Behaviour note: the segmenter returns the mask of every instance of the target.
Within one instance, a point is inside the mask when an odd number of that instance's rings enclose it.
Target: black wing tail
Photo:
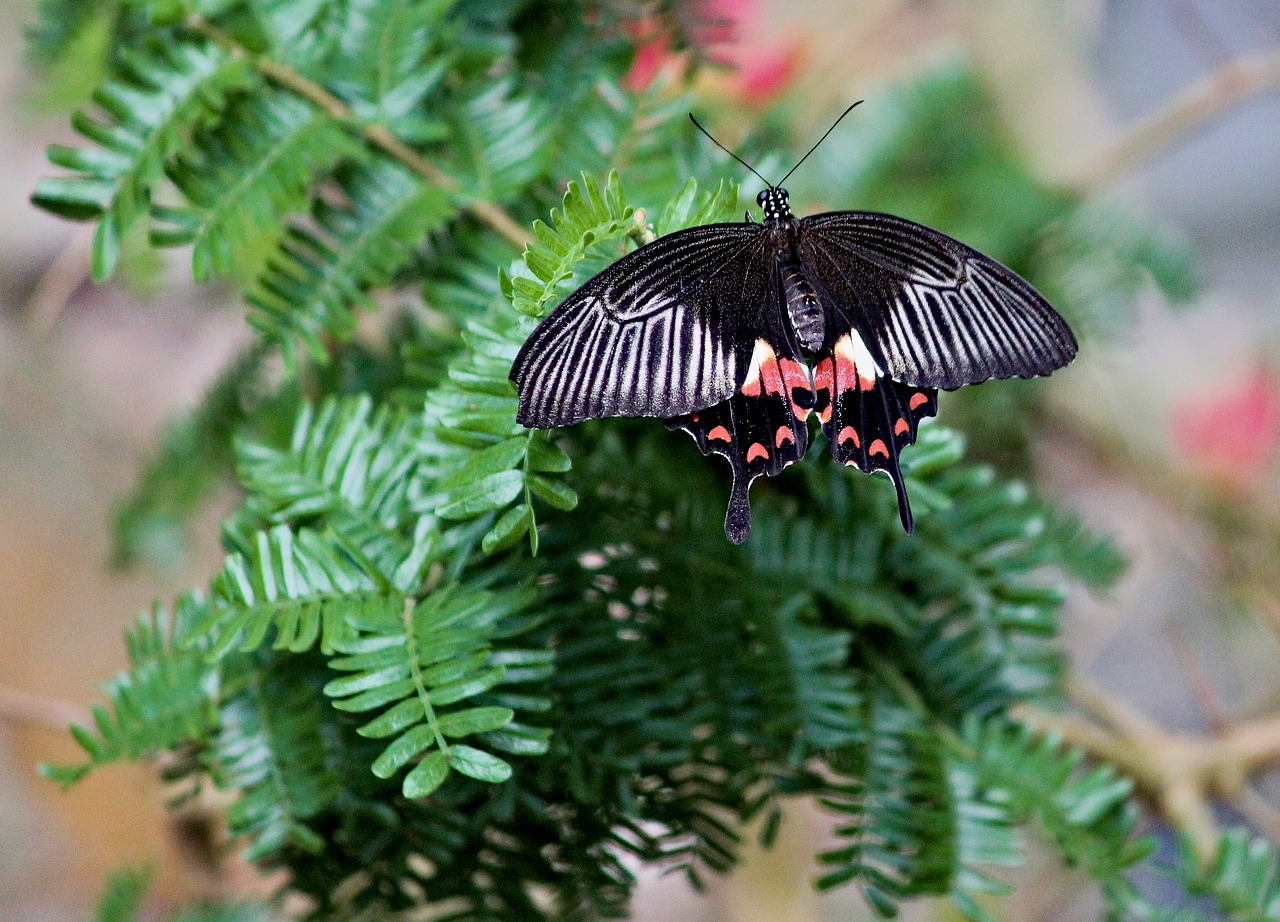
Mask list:
[[[914,524],[899,458],[901,450],[915,441],[920,420],[937,413],[937,389],[906,386],[881,375],[855,331],[842,334],[833,330],[828,336],[829,346],[820,354],[814,373],[815,405],[831,455],[839,463],[858,466],[863,472],[886,471],[895,484],[902,526],[908,534],[913,533]]]
[[[748,495],[751,483],[761,475],[773,476],[804,456],[809,442],[806,420],[813,405],[813,393],[808,368],[793,358],[781,339],[775,344],[762,337],[757,342],[745,383],[727,400],[706,409],[666,420],[667,428],[684,430],[693,437],[704,455],[718,454],[726,458],[731,466],[733,482],[725,523],[726,536],[735,544],[742,544],[749,535],[751,521]]]

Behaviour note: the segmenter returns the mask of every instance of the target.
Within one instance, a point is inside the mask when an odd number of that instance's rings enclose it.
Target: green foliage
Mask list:
[[[455,741],[461,738],[504,730],[516,716],[508,706],[476,704],[486,693],[511,681],[526,682],[543,677],[551,655],[533,650],[492,650],[490,644],[503,625],[532,601],[526,592],[470,592],[452,587],[438,588],[417,607],[407,603],[404,612],[372,611],[369,617],[353,620],[356,636],[334,643],[343,656],[331,660],[330,667],[351,674],[327,683],[325,691],[342,711],[365,713],[387,708],[357,730],[363,736],[378,739],[395,737],[370,767],[377,777],[388,778],[423,753],[427,753],[404,779],[403,794],[409,798],[425,797],[446,781],[451,770],[486,782],[501,782],[511,777],[511,765],[487,752]],[[465,701],[467,707],[447,709]]]
[[[1183,843],[1180,856],[1179,876],[1188,881],[1191,893],[1206,899],[1220,918],[1237,922],[1261,922],[1275,918],[1280,901],[1280,851],[1274,843],[1255,836],[1243,828],[1227,831],[1219,842],[1217,853],[1207,865],[1201,863],[1188,843]],[[1179,917],[1189,921],[1204,917],[1198,913],[1184,910]]]
[[[164,245],[192,245],[194,276],[199,282],[242,265],[254,266],[256,256],[271,247],[284,219],[306,209],[308,192],[318,177],[326,176],[343,158],[358,155],[359,149],[332,117],[290,94],[279,92],[247,99],[229,108],[225,118],[236,125],[235,133],[228,136],[216,130],[202,132],[168,164],[168,177],[189,204],[182,208],[155,208],[155,216],[165,224],[153,233],[153,240]]]
[[[208,663],[201,648],[187,646],[194,623],[201,617],[208,604],[195,593],[180,597],[171,613],[158,605],[150,614],[142,616],[125,634],[130,666],[105,688],[111,700],[110,709],[99,704],[92,709],[96,732],[75,725],[71,732],[89,758],[78,765],[41,765],[44,774],[66,786],[77,781],[94,768],[127,759],[134,760],[180,746],[187,740],[203,738],[217,723],[218,674]]]
[[[97,922],[133,922],[140,914],[141,904],[150,881],[150,871],[146,869],[124,868],[112,874],[106,883],[100,896],[96,913]]]
[[[41,180],[32,201],[65,218],[98,220],[93,252],[93,276],[99,281],[111,275],[119,261],[121,241],[137,222],[147,220],[155,183],[160,179],[166,163],[184,150],[197,130],[215,121],[232,92],[248,87],[254,74],[246,62],[207,44],[158,45],[131,54],[121,65],[121,73],[96,92],[93,100],[103,116],[79,113],[73,121],[79,133],[99,146],[88,148],[50,147],[49,155],[53,164],[74,172],[69,177]]]
[[[1022,861],[1018,828],[1034,821],[1103,888],[1113,913],[1146,911],[1128,876],[1144,853],[1128,782],[1014,723],[1015,705],[1054,703],[1063,666],[1057,640],[1066,580],[1104,590],[1124,566],[1113,546],[996,469],[965,462],[962,436],[932,424],[903,459],[916,509],[917,536],[902,535],[889,483],[832,466],[821,452],[756,488],[755,533],[744,549],[723,541],[725,470],[652,421],[607,420],[549,434],[519,427],[509,366],[533,324],[592,273],[653,236],[742,214],[731,168],[688,129],[680,86],[623,89],[634,46],[635,5],[515,0],[134,0],[116,5],[44,0],[32,41],[48,67],[81,53],[75,35],[93,27],[110,36],[109,78],[77,125],[92,146],[51,152],[68,175],[40,184],[35,202],[66,217],[99,222],[94,273],[104,278],[119,264],[122,239],[191,246],[196,277],[224,276],[245,294],[254,341],[194,412],[171,428],[116,521],[123,560],[168,547],[211,495],[231,485],[239,502],[222,527],[226,558],[207,590],[145,617],[129,632],[130,668],[109,685],[92,730],[76,728],[86,761],[46,771],[65,784],[111,762],[168,754],[167,779],[221,791],[229,833],[321,921],[440,910],[453,920],[624,917],[640,863],[681,870],[695,883],[734,866],[743,826],[761,816],[771,839],[785,798],[808,797],[828,807],[840,839],[824,856],[823,886],[857,885],[884,915],[914,896],[949,896],[967,917],[987,919],[986,901],[1009,890],[992,871]],[[1123,226],[1035,180],[1007,141],[975,75],[953,66],[902,90],[843,147],[835,136],[809,176],[830,194],[942,225],[1050,286],[1061,282],[1072,319],[1106,312],[1150,274],[1172,293],[1187,288],[1184,258],[1136,219]],[[1270,899],[1271,852],[1231,839],[1213,870],[1179,875],[1241,918]],[[688,48],[705,24],[683,4],[645,7],[675,48]],[[142,884],[120,877],[104,899],[118,919],[135,918]],[[208,908],[180,918],[251,918],[255,907]],[[521,259],[512,228],[533,228]],[[1019,439],[1016,414],[999,421]]]
[[[157,917],[145,912],[143,903],[150,881],[151,873],[149,869],[124,867],[114,872],[108,879],[100,895],[95,915],[96,922],[139,922]],[[264,907],[248,903],[228,903],[224,904],[200,904],[182,908],[175,914],[163,917],[168,922],[266,922],[270,917]]]

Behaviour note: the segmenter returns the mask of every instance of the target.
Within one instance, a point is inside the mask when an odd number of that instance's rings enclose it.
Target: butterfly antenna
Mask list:
[[[700,124],[691,112],[689,116],[694,125],[718,147],[727,153],[763,181],[770,189],[775,186],[762,176],[757,170],[735,153],[727,148],[712,136],[709,131]]]
[[[856,107],[861,104],[864,100],[858,100],[849,106],[836,120],[831,126],[813,146],[787,174],[783,178],[778,185],[781,186],[795,171],[812,154],[847,115]]]

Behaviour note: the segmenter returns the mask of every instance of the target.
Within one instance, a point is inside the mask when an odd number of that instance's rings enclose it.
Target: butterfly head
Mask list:
[[[766,221],[772,221],[785,220],[793,216],[788,203],[788,192],[780,187],[770,187],[761,191],[757,197],[757,204],[764,210],[764,217]]]

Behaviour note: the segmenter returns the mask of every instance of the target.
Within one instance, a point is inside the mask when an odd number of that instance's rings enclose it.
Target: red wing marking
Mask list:
[[[814,376],[815,410],[821,422],[828,448],[834,460],[842,464],[852,464],[867,472],[883,470],[890,474],[898,493],[900,515],[905,529],[912,530],[912,519],[899,464],[900,451],[915,440],[920,420],[937,412],[936,390],[907,386],[886,376],[857,330],[834,325],[845,320],[830,313],[829,339],[816,359]]]
[[[740,389],[741,395],[749,397],[758,397],[764,394],[781,396],[789,402],[792,414],[800,421],[806,420],[813,404],[813,387],[807,367],[791,358],[778,356],[773,347],[765,339],[757,339],[746,378]]]
[[[704,455],[719,455],[727,460],[732,472],[732,483],[725,523],[726,536],[737,545],[746,540],[750,530],[749,488],[757,477],[778,475],[785,467],[803,457],[808,446],[809,432],[804,420],[815,406],[810,370],[795,357],[786,330],[777,329],[774,336],[757,338],[750,364],[737,391],[720,403],[666,421],[668,428],[684,430],[691,435]]]

